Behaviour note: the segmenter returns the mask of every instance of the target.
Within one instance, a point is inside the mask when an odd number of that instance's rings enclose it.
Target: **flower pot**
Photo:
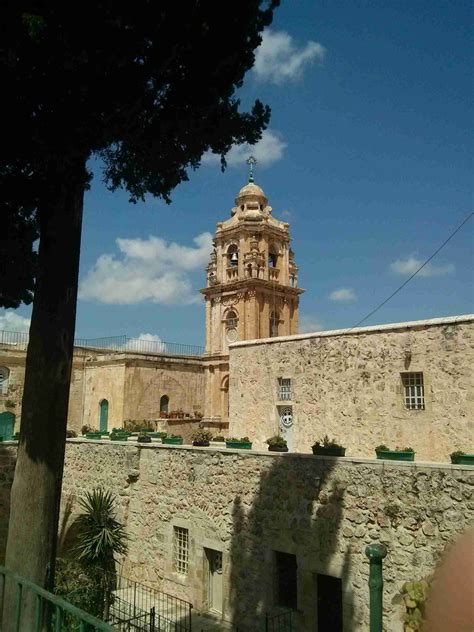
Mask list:
[[[172,445],[182,445],[183,443],[183,438],[181,437],[166,437],[162,439],[163,444]]]
[[[193,446],[198,447],[209,447],[210,444],[209,441],[193,441]]]
[[[459,455],[451,456],[451,462],[452,464],[456,464],[469,465],[474,466],[474,454],[462,454],[464,455]]]
[[[152,442],[152,440],[150,436],[146,435],[142,436],[138,436],[137,441],[137,442],[150,443]]]
[[[288,448],[287,446],[269,445],[268,447],[268,451],[281,452],[288,452]]]
[[[237,449],[246,449],[250,450],[252,448],[252,444],[253,443],[249,442],[231,441],[227,441],[225,442],[226,448]]]
[[[101,433],[97,432],[96,433],[92,432],[88,432],[90,433],[86,433],[86,439],[95,440],[100,440],[102,437]]]
[[[312,446],[313,455],[324,456],[344,457],[345,455],[346,448],[342,447],[332,447],[316,446]]]
[[[376,451],[377,459],[386,460],[412,461],[414,462],[415,452],[390,451]]]

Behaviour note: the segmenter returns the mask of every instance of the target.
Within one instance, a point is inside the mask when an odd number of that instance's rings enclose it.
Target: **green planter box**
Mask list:
[[[324,456],[344,457],[345,455],[346,448],[342,447],[332,447],[312,446],[313,455]]]
[[[128,441],[128,435],[124,434],[111,434],[109,438],[110,438],[111,441]]]
[[[252,443],[250,442],[242,442],[226,441],[225,444],[226,444],[226,448],[237,449],[246,449],[250,450],[252,447]]]
[[[166,437],[162,439],[162,443],[164,444],[171,445],[182,445],[183,443],[183,438],[181,437]]]
[[[162,439],[166,437],[168,433],[164,432],[158,432],[152,431],[154,432],[147,432],[146,434],[151,437],[154,438],[160,438]]]
[[[288,447],[280,446],[273,446],[269,445],[268,447],[268,451],[280,452],[285,453],[289,451]]]
[[[452,464],[456,464],[469,465],[474,466],[474,454],[463,454],[465,455],[461,455],[451,456],[451,462]]]
[[[102,436],[108,437],[110,433],[108,432],[110,431],[101,431],[97,434],[100,434]]]
[[[414,462],[415,452],[388,451],[387,451],[376,451],[377,459],[386,460],[412,461]]]
[[[101,433],[86,433],[86,439],[95,440],[100,440],[102,437]]]

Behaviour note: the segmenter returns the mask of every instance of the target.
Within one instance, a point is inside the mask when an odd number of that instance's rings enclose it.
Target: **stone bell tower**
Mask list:
[[[251,169],[249,181],[238,193],[229,219],[218,223],[210,262],[207,267],[207,287],[201,290],[206,302],[206,344],[205,357],[206,385],[204,419],[226,428],[228,423],[228,391],[229,387],[228,362],[228,345],[239,340],[257,339],[296,334],[298,330],[298,314],[299,296],[304,290],[298,288],[298,271],[290,245],[289,224],[274,218],[266,196],[262,189],[253,182],[253,175]]]

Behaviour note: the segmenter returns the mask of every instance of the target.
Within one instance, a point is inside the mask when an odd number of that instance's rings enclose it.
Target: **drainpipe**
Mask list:
[[[366,547],[365,553],[369,560],[370,564],[369,582],[370,598],[370,632],[382,632],[383,616],[383,585],[382,562],[383,558],[387,555],[387,548],[382,544],[375,543]]]

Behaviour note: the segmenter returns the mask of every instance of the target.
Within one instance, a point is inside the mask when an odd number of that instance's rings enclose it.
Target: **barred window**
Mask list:
[[[291,378],[278,378],[278,400],[291,400]]]
[[[189,540],[188,533],[188,529],[180,527],[174,527],[174,553],[175,569],[178,573],[186,575],[188,571],[188,546]]]
[[[425,410],[423,375],[423,373],[402,373],[402,380],[404,389],[405,407],[408,409],[412,409]]]

